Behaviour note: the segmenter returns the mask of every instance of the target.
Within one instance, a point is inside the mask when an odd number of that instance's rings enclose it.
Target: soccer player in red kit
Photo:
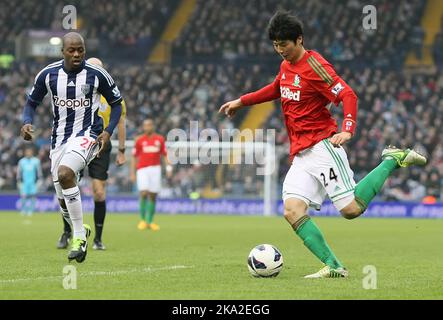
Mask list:
[[[359,183],[355,184],[345,150],[340,146],[352,138],[356,128],[357,118],[357,96],[347,83],[337,75],[332,65],[318,53],[312,50],[306,50],[303,45],[304,36],[302,23],[294,16],[286,12],[277,12],[270,21],[268,28],[269,37],[276,51],[283,59],[280,70],[274,82],[255,92],[244,95],[221,106],[219,112],[224,113],[229,117],[233,116],[239,108],[280,98],[286,127],[290,141],[290,155],[292,163],[283,184],[284,216],[298,236],[303,240],[305,245],[324,265],[318,272],[305,276],[305,278],[325,278],[348,277],[348,272],[329,247],[318,227],[308,215],[308,207],[315,207],[318,211],[327,194],[344,218],[351,219],[356,218],[365,211],[369,203],[380,190],[388,177],[396,168],[425,164],[427,159],[413,150],[388,147],[383,150],[381,163],[363,179]],[[337,105],[342,102],[344,118],[340,133],[327,107],[331,102]]]
[[[150,229],[156,232],[161,228],[153,222],[155,211],[156,198],[161,188],[161,157],[163,156],[167,165],[166,168],[167,176],[170,177],[173,169],[167,157],[167,154],[164,137],[154,132],[154,124],[152,119],[146,119],[143,123],[143,128],[144,134],[137,139],[133,151],[133,155],[131,163],[131,182],[137,181],[137,187],[140,194],[140,214],[141,220],[137,228],[141,230]]]

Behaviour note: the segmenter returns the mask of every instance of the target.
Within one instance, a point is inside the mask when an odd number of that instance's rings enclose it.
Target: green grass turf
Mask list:
[[[351,221],[340,218],[315,218],[334,251],[351,272],[348,279],[303,279],[303,275],[317,271],[322,266],[307,250],[282,217],[204,216],[160,215],[156,218],[162,229],[158,232],[136,230],[138,216],[110,214],[106,217],[104,241],[109,250],[97,253],[90,247],[86,261],[82,264],[72,263],[78,268],[77,290],[64,290],[62,284],[63,268],[67,263],[67,251],[55,249],[56,243],[62,229],[60,216],[56,214],[38,214],[30,218],[25,218],[16,213],[0,211],[0,299],[443,299],[442,269],[443,220],[401,219],[380,219],[362,218]],[[246,259],[249,252],[254,246],[262,243],[270,243],[278,247],[282,252],[285,264],[281,274],[275,278],[254,278],[248,274]],[[364,265],[374,265],[377,269],[377,290],[365,290],[362,285]],[[86,215],[85,220],[92,225],[92,215]]]

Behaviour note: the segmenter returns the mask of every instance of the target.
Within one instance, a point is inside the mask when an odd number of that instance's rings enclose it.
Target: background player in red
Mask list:
[[[303,43],[304,39],[302,22],[287,12],[277,12],[272,18],[268,27],[269,37],[276,51],[283,59],[279,73],[273,83],[255,92],[247,94],[236,100],[230,101],[221,106],[219,111],[231,118],[239,108],[280,98],[286,127],[290,141],[290,155],[292,163],[283,184],[284,215],[286,219],[310,251],[326,265],[321,270],[305,278],[347,277],[348,272],[329,247],[317,225],[310,219],[307,209],[314,206],[318,211],[327,194],[344,218],[352,219],[362,214],[366,209],[369,203],[380,190],[388,177],[396,168],[426,164],[426,159],[413,150],[389,147],[382,151],[382,162],[356,185],[350,168],[345,150],[340,146],[352,138],[356,128],[357,112],[357,96],[344,80],[339,77],[330,63],[314,50],[305,50]],[[343,103],[344,118],[340,133],[337,129],[337,125],[327,107],[331,102],[336,105]]]
[[[161,189],[161,156],[165,158],[167,176],[171,177],[173,168],[168,159],[167,154],[164,137],[154,132],[154,124],[152,119],[146,119],[143,123],[143,130],[144,134],[136,139],[131,164],[131,182],[137,181],[137,187],[140,194],[140,214],[141,220],[137,228],[141,230],[150,229],[157,232],[160,228],[157,224],[153,223],[157,195]]]

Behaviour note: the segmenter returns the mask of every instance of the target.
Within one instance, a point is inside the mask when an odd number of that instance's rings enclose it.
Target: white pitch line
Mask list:
[[[150,267],[139,269],[120,270],[114,271],[95,271],[80,273],[78,273],[78,277],[87,276],[113,276],[125,274],[136,273],[145,273],[161,271],[169,271],[173,270],[193,268],[193,266],[173,265],[175,266],[169,266],[157,268],[152,268]],[[59,280],[65,278],[62,274],[61,276],[53,276],[30,278],[6,279],[0,279],[0,284],[5,283],[11,283],[29,281],[52,280]]]

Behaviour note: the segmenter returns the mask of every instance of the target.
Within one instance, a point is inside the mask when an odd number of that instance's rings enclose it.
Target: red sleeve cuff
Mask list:
[[[342,123],[342,132],[349,132],[353,135],[354,135],[356,127],[356,123],[354,120],[350,119],[344,119]]]

